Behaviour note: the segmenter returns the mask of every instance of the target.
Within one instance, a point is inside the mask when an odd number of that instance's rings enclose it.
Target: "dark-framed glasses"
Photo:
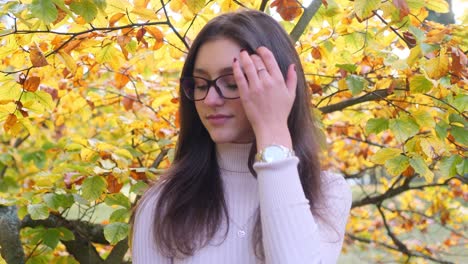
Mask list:
[[[220,76],[213,80],[206,79],[206,78],[194,76],[182,77],[180,80],[180,85],[188,99],[194,101],[199,101],[205,99],[211,87],[214,87],[216,91],[222,98],[227,99],[235,99],[240,98],[239,92],[233,74],[226,74]]]

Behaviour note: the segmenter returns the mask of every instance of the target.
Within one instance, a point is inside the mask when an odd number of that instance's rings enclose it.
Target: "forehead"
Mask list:
[[[211,40],[202,44],[199,49],[195,59],[194,68],[194,73],[204,74],[210,77],[216,77],[217,75],[232,71],[232,67],[233,59],[239,57],[241,47],[235,42],[229,39],[225,38],[218,38],[220,39]]]

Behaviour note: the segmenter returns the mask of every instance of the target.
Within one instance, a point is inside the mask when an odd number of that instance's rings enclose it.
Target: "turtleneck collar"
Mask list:
[[[225,143],[221,144],[216,144],[216,151],[218,164],[220,169],[232,172],[246,173],[250,173],[248,166],[248,160],[251,147],[253,143],[236,144],[234,143]]]

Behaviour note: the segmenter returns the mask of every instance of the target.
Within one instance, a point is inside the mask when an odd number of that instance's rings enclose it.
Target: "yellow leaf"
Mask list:
[[[88,162],[92,161],[95,156],[97,155],[96,152],[87,148],[82,148],[80,154],[81,159],[86,162]]]
[[[370,159],[374,163],[383,165],[388,160],[394,158],[398,156],[402,153],[400,149],[392,148],[383,148],[376,152]]]
[[[419,60],[422,55],[421,49],[419,45],[417,46],[416,46],[410,50],[410,54],[407,59],[407,62],[408,66],[412,67],[414,64],[415,63]]]
[[[57,53],[58,58],[62,61],[70,72],[73,73],[76,71],[77,67],[77,65],[75,61],[71,55],[65,52],[61,51],[59,51],[58,55]]]
[[[96,60],[98,63],[111,62],[114,60],[118,51],[115,47],[114,47],[112,42],[105,43],[98,53],[96,57]]]
[[[133,159],[133,156],[128,150],[124,149],[117,149],[114,153],[122,157],[130,159],[130,160]]]
[[[439,56],[426,61],[427,62],[423,63],[423,67],[427,74],[429,78],[436,80],[437,80],[446,75],[447,75],[449,68],[449,61],[448,57],[445,52],[443,53],[441,52]]]
[[[171,10],[173,10],[175,12],[179,12],[182,8],[183,4],[183,0],[174,0],[170,2],[170,6]]]
[[[135,8],[130,12],[133,14],[135,14],[139,16],[139,18],[146,20],[158,20],[158,17],[154,11],[150,9],[144,8]]]
[[[104,142],[97,142],[95,146],[98,151],[109,151],[109,152],[114,150],[116,148],[112,145]]]
[[[448,2],[444,0],[424,0],[425,4],[426,7],[431,10],[437,13],[447,13],[450,11]]]
[[[355,0],[354,4],[356,15],[362,20],[363,20],[373,15],[373,11],[377,9],[379,6],[381,2],[380,0]]]

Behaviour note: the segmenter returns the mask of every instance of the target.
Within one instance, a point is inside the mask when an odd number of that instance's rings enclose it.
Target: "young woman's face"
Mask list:
[[[214,86],[212,86],[205,89],[209,89],[205,99],[200,101],[195,102],[196,109],[201,120],[215,143],[245,143],[254,141],[254,134],[250,124],[246,116],[240,99],[225,99],[218,94]],[[197,54],[195,61],[193,76],[213,80],[223,75],[232,74],[232,69],[233,59],[239,57],[241,47],[237,43],[225,38],[205,42],[200,48]],[[219,83],[222,85],[224,83],[232,84],[233,76],[226,76]],[[226,89],[227,93],[234,93],[232,92]]]

